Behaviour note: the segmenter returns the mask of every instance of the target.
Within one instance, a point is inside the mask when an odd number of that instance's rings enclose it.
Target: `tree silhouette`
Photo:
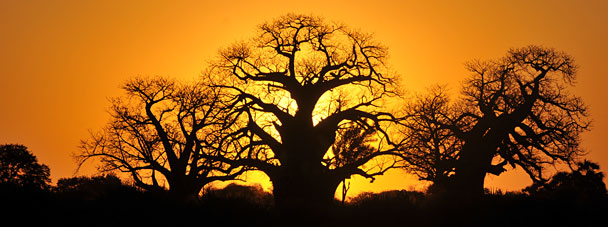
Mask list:
[[[3,186],[23,188],[31,190],[43,190],[48,189],[50,181],[50,169],[45,164],[39,164],[37,159],[24,145],[12,144],[6,144],[4,145],[0,145],[0,183]]]
[[[220,55],[221,59],[211,73],[235,79],[217,86],[231,89],[238,104],[236,115],[243,119],[242,127],[232,135],[238,138],[249,138],[248,146],[244,146],[238,157],[232,164],[254,167],[266,173],[271,178],[276,204],[284,210],[316,210],[327,207],[333,200],[334,192],[341,181],[354,173],[371,179],[393,165],[393,160],[385,165],[374,165],[367,168],[361,167],[370,160],[383,155],[393,155],[398,143],[389,137],[389,125],[397,120],[390,112],[382,109],[383,102],[396,95],[394,78],[389,75],[384,65],[386,49],[373,41],[369,35],[349,29],[342,25],[325,23],[322,19],[312,16],[288,14],[273,21],[262,24],[259,28],[259,34],[252,42],[236,44],[222,51]],[[327,153],[335,142],[338,131],[342,128],[358,125],[363,131],[371,131],[377,139],[372,150],[356,155],[346,164],[338,166],[326,161]],[[344,158],[350,155],[342,154]]]
[[[533,196],[539,196],[552,197],[556,199],[564,199],[564,197],[576,197],[584,202],[588,202],[597,199],[604,199],[608,196],[605,183],[603,182],[604,174],[599,171],[599,165],[593,162],[586,160],[576,163],[576,169],[574,169],[570,172],[557,172],[548,182],[542,182],[538,181],[523,190]]]
[[[116,170],[129,173],[136,185],[147,190],[163,190],[162,179],[168,184],[170,194],[184,200],[197,196],[204,185],[215,180],[231,180],[243,172],[244,168],[234,168],[221,162],[203,158],[204,154],[211,154],[220,152],[207,142],[208,138],[219,137],[223,127],[230,124],[230,119],[226,118],[229,108],[225,106],[218,89],[207,86],[201,81],[192,85],[182,85],[166,78],[137,78],[127,82],[122,88],[128,93],[126,97],[112,99],[111,121],[100,133],[92,133],[90,139],[81,142],[81,153],[76,157],[80,165],[90,158],[100,158],[102,163],[101,170],[106,172]]]
[[[418,176],[419,180],[430,181],[434,184],[428,190],[440,190],[448,184],[449,179],[454,173],[455,162],[458,158],[459,151],[462,145],[462,141],[458,140],[450,129],[444,126],[452,116],[453,112],[450,105],[449,100],[443,88],[438,86],[430,90],[430,94],[425,96],[419,96],[413,101],[404,106],[407,118],[404,121],[404,129],[402,133],[408,135],[403,152],[403,157],[408,164],[404,166],[406,170]]]
[[[474,61],[468,64],[467,69],[473,74],[465,81],[460,102],[448,109],[448,113],[441,113],[442,119],[425,118],[424,120],[448,129],[461,142],[454,168],[454,175],[451,180],[449,192],[456,194],[458,198],[464,201],[475,201],[483,196],[483,183],[487,173],[498,175],[506,170],[503,166],[508,165],[522,167],[534,182],[545,182],[544,169],[549,165],[558,163],[573,164],[583,153],[579,148],[579,135],[589,127],[586,109],[581,99],[568,93],[567,88],[575,83],[576,67],[571,56],[553,49],[534,46],[529,46],[522,48],[512,49],[501,59],[490,61]],[[432,104],[431,100],[422,102]]]

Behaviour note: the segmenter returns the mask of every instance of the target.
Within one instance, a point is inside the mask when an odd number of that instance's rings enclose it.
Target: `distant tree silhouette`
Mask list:
[[[403,151],[403,158],[409,163],[404,166],[406,170],[418,176],[419,180],[430,181],[434,184],[428,190],[440,190],[445,187],[451,177],[454,173],[455,164],[463,141],[457,139],[454,133],[448,128],[444,126],[453,115],[448,98],[443,88],[438,86],[430,90],[430,94],[418,97],[413,101],[404,106],[407,118],[404,121],[404,129],[403,133],[407,135],[407,141]]]
[[[390,112],[381,108],[384,101],[396,96],[395,80],[384,66],[384,60],[387,54],[386,49],[372,40],[370,35],[355,31],[342,25],[325,23],[322,19],[312,16],[289,14],[259,26],[259,34],[252,42],[236,44],[222,51],[220,55],[221,59],[211,73],[236,79],[217,85],[233,90],[238,107],[237,113],[244,121],[241,128],[233,135],[238,138],[249,138],[248,146],[243,148],[234,164],[253,167],[262,171],[270,177],[277,206],[284,211],[308,211],[326,208],[333,202],[335,190],[342,180],[356,174],[372,179],[394,165],[393,159],[382,165],[373,165],[363,168],[364,164],[377,157],[394,155],[399,142],[389,136],[389,126],[397,120]],[[367,150],[343,150],[337,156],[350,159],[338,165],[334,156],[328,155],[340,129],[356,126],[378,140]],[[346,152],[358,153],[352,155]]]
[[[209,191],[207,197],[211,196],[212,197],[225,199],[240,200],[245,201],[265,207],[270,207],[273,202],[272,194],[264,191],[260,185],[244,185],[233,183],[231,183],[223,188],[219,189],[213,189]]]
[[[538,181],[523,190],[533,196],[541,196],[559,199],[557,198],[564,199],[564,197],[575,197],[573,199],[578,199],[587,202],[594,199],[604,199],[608,196],[605,183],[603,182],[604,174],[599,171],[599,164],[586,160],[582,162],[576,163],[576,169],[574,169],[570,172],[557,172],[548,182],[542,182]]]
[[[0,217],[4,223],[10,223],[32,225],[47,225],[48,219],[47,213],[49,208],[52,203],[52,198],[50,188],[50,169],[46,165],[38,163],[36,156],[30,152],[26,146],[17,144],[4,144],[0,146],[0,203],[3,208],[0,213]]]
[[[101,199],[109,193],[114,192],[130,190],[134,191],[134,187],[124,184],[117,176],[110,174],[105,175],[89,177],[84,176],[68,178],[62,178],[58,180],[57,184],[54,188],[55,193],[59,195],[64,199],[68,198],[84,200],[90,200]]]
[[[90,139],[82,141],[77,159],[80,165],[90,158],[100,158],[102,165],[100,169],[106,172],[116,170],[129,173],[137,186],[147,190],[163,190],[160,180],[165,180],[169,187],[169,193],[174,196],[187,199],[197,196],[204,185],[212,181],[233,179],[244,171],[241,167],[235,168],[222,162],[206,159],[202,156],[220,152],[208,143],[214,137],[219,137],[223,127],[230,124],[230,119],[226,118],[229,109],[224,103],[218,89],[206,86],[203,81],[190,85],[183,85],[164,78],[136,78],[127,82],[122,88],[128,93],[126,97],[112,99],[111,122],[100,132],[91,134]]]
[[[0,145],[0,184],[4,187],[13,187],[31,190],[45,190],[49,188],[50,180],[50,171],[49,167],[43,164],[39,164],[37,158],[24,145],[12,144],[7,144],[3,145]]]
[[[573,85],[576,77],[576,68],[573,58],[567,54],[553,49],[536,46],[528,46],[522,48],[512,49],[501,59],[489,61],[474,61],[468,64],[467,68],[472,74],[464,83],[461,100],[448,110],[452,113],[441,113],[442,119],[425,118],[424,120],[448,129],[461,142],[454,167],[454,175],[450,181],[450,192],[456,194],[458,198],[464,201],[475,201],[483,196],[483,183],[487,173],[498,175],[506,170],[504,165],[521,166],[534,182],[546,181],[543,172],[547,165],[559,163],[574,164],[583,153],[579,148],[579,135],[589,127],[586,109],[581,99],[568,93],[567,88]],[[422,100],[428,104],[433,102]]]

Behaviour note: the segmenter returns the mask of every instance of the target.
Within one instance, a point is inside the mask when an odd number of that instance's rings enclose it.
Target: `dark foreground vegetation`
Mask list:
[[[608,194],[598,165],[589,161],[580,162],[569,172],[559,172],[546,182],[537,182],[517,193],[506,193],[486,190],[482,200],[475,202],[450,199],[453,194],[431,187],[425,193],[413,191],[389,191],[378,193],[362,193],[344,204],[335,200],[321,212],[307,213],[305,209],[287,212],[280,207],[271,193],[263,191],[260,186],[246,186],[233,183],[221,189],[204,189],[200,195],[186,200],[168,190],[147,190],[124,182],[113,174],[90,177],[60,178],[55,186],[50,185],[50,170],[45,164],[39,164],[35,156],[22,145],[1,145],[0,150],[0,200],[3,210],[0,216],[7,223],[18,223],[22,226],[285,226],[377,226],[381,225],[402,226],[531,226],[564,225],[583,226],[601,222],[608,205]]]
[[[486,192],[483,202],[474,205],[446,204],[441,196],[412,191],[389,191],[378,193],[362,193],[342,206],[337,200],[329,213],[321,217],[300,216],[291,217],[286,221],[274,207],[273,196],[257,187],[232,184],[223,189],[208,190],[203,197],[187,203],[175,202],[167,194],[145,192],[121,183],[116,177],[110,175],[90,178],[77,178],[62,182],[50,190],[42,190],[2,187],[2,203],[4,220],[29,226],[218,226],[281,226],[287,223],[291,226],[379,226],[383,225],[400,226],[474,226],[588,226],[604,221],[603,216],[608,207],[608,198],[604,192],[574,191],[567,188],[523,193]]]
[[[608,194],[598,165],[589,161],[580,162],[572,171],[555,173],[547,182],[537,182],[519,192],[485,191],[482,201],[464,203],[449,198],[452,194],[430,187],[426,193],[414,191],[387,191],[379,193],[362,193],[343,204],[336,199],[321,212],[311,214],[302,209],[298,212],[286,212],[276,205],[276,198],[270,193],[262,190],[261,186],[248,186],[232,183],[223,188],[207,188],[199,195],[186,201],[167,190],[146,190],[133,184],[126,183],[116,176],[110,174],[91,177],[76,177],[59,179],[56,185],[50,185],[50,170],[46,165],[38,163],[36,157],[21,145],[2,145],[0,155],[0,203],[3,207],[0,217],[6,223],[17,223],[21,226],[285,226],[455,226],[590,226],[603,222],[603,216],[608,207]]]

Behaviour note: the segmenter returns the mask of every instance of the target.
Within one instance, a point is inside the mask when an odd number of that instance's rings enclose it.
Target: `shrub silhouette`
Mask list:
[[[532,185],[524,189],[524,191],[535,197],[540,197],[558,199],[576,200],[580,202],[586,202],[593,201],[597,199],[604,199],[608,196],[605,183],[603,182],[604,174],[599,171],[599,165],[590,161],[587,160],[577,163],[577,168],[571,172],[558,172],[547,182],[536,182]]]
[[[121,193],[136,192],[136,188],[132,186],[124,184],[121,179],[114,175],[109,174],[105,175],[88,177],[83,176],[70,178],[63,178],[58,180],[57,185],[54,189],[56,195],[64,199],[93,200],[98,200],[113,196],[115,197],[120,196]]]
[[[249,203],[257,205],[261,207],[268,208],[272,207],[274,203],[272,194],[265,191],[262,188],[259,184],[254,186],[232,183],[221,189],[214,189],[205,194],[205,197],[212,197],[217,199],[234,200],[240,200]]]

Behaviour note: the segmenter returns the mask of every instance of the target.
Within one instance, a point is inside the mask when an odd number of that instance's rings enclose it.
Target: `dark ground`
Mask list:
[[[76,189],[64,190],[28,190],[21,188],[3,187],[1,200],[3,208],[2,219],[4,223],[19,223],[14,226],[387,226],[592,226],[596,226],[606,222],[605,216],[608,210],[608,200],[606,196],[592,196],[574,193],[548,193],[531,195],[522,193],[487,193],[482,203],[472,205],[448,204],[438,196],[430,196],[419,192],[403,191],[389,191],[376,194],[365,192],[343,206],[337,200],[332,212],[322,217],[292,216],[288,219],[280,217],[273,205],[273,196],[254,187],[233,185],[224,189],[209,191],[200,199],[186,203],[178,203],[161,193],[150,193],[142,192],[132,187],[124,186],[86,191]]]

